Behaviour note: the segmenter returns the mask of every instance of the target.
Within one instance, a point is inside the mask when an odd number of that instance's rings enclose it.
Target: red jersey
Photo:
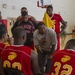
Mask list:
[[[1,43],[0,44],[0,56],[1,58],[1,53],[5,47],[5,44]]]
[[[53,14],[53,16],[51,17],[52,18],[50,19],[55,21],[55,24],[53,28],[54,29],[56,33],[60,33],[60,23],[63,19],[62,18],[59,14]]]
[[[7,47],[6,47],[4,51],[3,51],[1,55],[2,57],[2,61],[3,67],[14,68],[16,68],[21,71],[26,75],[34,75],[32,74],[31,65],[31,48],[24,46],[9,46]]]
[[[4,24],[2,20],[0,20],[0,24]]]
[[[32,16],[28,15],[28,20],[31,21],[32,21]],[[18,19],[21,20],[22,20],[22,16],[19,16]]]
[[[59,51],[58,51],[54,54],[53,59],[53,61],[50,75],[75,75],[75,51],[69,50],[61,50]]]

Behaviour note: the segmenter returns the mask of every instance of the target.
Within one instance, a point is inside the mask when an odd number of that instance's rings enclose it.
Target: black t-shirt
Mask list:
[[[26,22],[22,20],[23,21],[19,21],[15,23],[12,29],[12,34],[13,32],[13,31],[16,27],[21,26],[25,29],[27,34],[26,42],[27,43],[23,44],[28,46],[32,44],[33,43],[32,38],[33,40],[33,33],[36,28],[34,23],[32,21],[28,21]]]

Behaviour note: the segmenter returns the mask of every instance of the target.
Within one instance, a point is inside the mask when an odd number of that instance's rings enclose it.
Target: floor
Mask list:
[[[71,39],[75,39],[75,35],[71,34],[72,35],[65,35],[61,36],[61,49],[64,49],[66,42]]]

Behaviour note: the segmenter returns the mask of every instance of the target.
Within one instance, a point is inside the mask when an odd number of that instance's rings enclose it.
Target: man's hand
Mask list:
[[[40,52],[44,52],[40,49],[42,48],[38,45],[35,46],[37,50],[40,50]]]
[[[49,54],[48,59],[52,59],[53,57],[54,56],[50,55]]]
[[[42,51],[40,46],[38,46],[38,50],[40,50],[40,52],[44,52]]]

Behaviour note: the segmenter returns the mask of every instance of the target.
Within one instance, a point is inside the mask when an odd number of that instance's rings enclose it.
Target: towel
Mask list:
[[[47,13],[46,11],[44,14],[44,16],[43,21],[48,28],[53,28],[55,23],[55,22],[56,21],[52,20],[51,19]]]

